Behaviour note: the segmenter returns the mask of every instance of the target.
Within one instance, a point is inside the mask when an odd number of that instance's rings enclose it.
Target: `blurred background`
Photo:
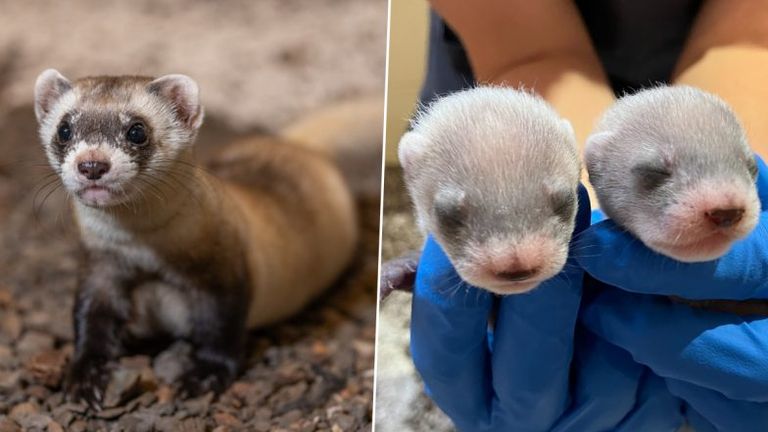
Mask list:
[[[385,171],[382,228],[382,262],[421,248],[423,239],[415,225],[410,202],[406,192],[397,158],[397,145],[418,103],[418,95],[423,81],[426,62],[428,27],[428,2],[424,0],[391,0],[390,38],[388,82]],[[376,432],[439,431],[455,430],[450,421],[423,392],[423,386],[413,366],[409,350],[409,333],[411,310],[411,294],[397,291],[381,302],[378,323],[376,405]]]
[[[178,343],[156,357],[136,356],[122,360],[123,377],[141,376],[140,389],[133,381],[113,382],[113,405],[95,417],[86,417],[81,406],[65,403],[60,389],[62,373],[72,348],[71,309],[75,281],[77,240],[65,195],[42,177],[50,172],[38,141],[32,103],[33,84],[38,73],[53,66],[69,78],[106,74],[188,74],[199,83],[206,116],[197,144],[203,158],[235,137],[253,133],[274,133],[295,120],[335,103],[358,98],[384,96],[387,0],[263,0],[259,1],[145,0],[128,2],[93,0],[54,2],[0,0],[0,431],[33,430],[158,430],[162,431],[251,430],[371,430],[379,203],[377,196],[361,202],[364,243],[353,269],[331,292],[294,320],[251,334],[247,369],[235,385],[216,402],[208,395],[192,401],[175,400],[170,383],[183,367],[189,347]],[[381,125],[374,133],[380,139]]]

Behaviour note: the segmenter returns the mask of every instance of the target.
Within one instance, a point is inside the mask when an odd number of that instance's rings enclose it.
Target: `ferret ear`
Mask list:
[[[173,106],[177,117],[189,128],[196,129],[200,127],[202,123],[204,115],[203,109],[199,100],[199,88],[196,82],[191,78],[185,75],[177,74],[173,74],[160,77],[149,83],[148,88],[150,92],[156,94],[170,102]]]
[[[47,69],[38,76],[36,81],[34,90],[35,114],[39,123],[51,110],[60,97],[73,88],[70,81],[61,74],[56,69]]]
[[[425,150],[426,146],[426,139],[420,134],[414,131],[408,131],[401,137],[398,148],[398,156],[402,167],[407,171],[412,170],[414,166]]]
[[[586,142],[585,149],[585,158],[589,160],[589,155],[598,152],[602,151],[603,147],[610,145],[614,139],[614,134],[611,132],[600,132],[592,134],[588,137]]]
[[[601,175],[602,168],[596,164],[602,158],[596,157],[599,153],[603,152],[605,147],[612,144],[615,135],[611,132],[599,132],[589,136],[587,139],[584,151],[584,162],[591,180],[593,183]]]

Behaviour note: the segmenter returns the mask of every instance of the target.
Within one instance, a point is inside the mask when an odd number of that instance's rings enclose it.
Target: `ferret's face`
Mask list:
[[[760,206],[755,185],[757,170],[753,156],[747,152],[736,151],[731,153],[719,152],[713,155],[689,154],[676,154],[660,155],[637,162],[628,174],[632,183],[633,192],[628,193],[623,224],[648,246],[658,252],[684,262],[706,261],[718,258],[727,252],[734,242],[748,235],[755,227],[758,221]],[[731,149],[736,146],[723,146]]]
[[[198,102],[196,85],[188,77],[170,76],[155,80],[137,77],[110,77],[88,78],[71,82],[55,71],[49,70],[39,76],[36,86],[36,112],[40,126],[39,133],[50,164],[59,175],[67,191],[85,206],[104,208],[128,203],[137,198],[152,193],[165,178],[182,152],[191,145],[202,117]]]
[[[444,248],[462,279],[472,284],[498,294],[516,294],[529,291],[561,271],[567,259],[568,249],[577,209],[577,191],[575,187],[554,187],[542,184],[537,186],[531,185],[527,190],[495,197],[490,190],[462,189],[459,185],[443,188],[435,194],[431,214],[427,216],[430,229]],[[515,195],[515,200],[502,198]]]
[[[422,230],[433,234],[464,281],[497,294],[515,294],[529,291],[559,273],[565,265],[576,216],[580,165],[572,128],[543,100],[529,93],[501,87],[480,87],[445,96],[419,117],[413,129],[402,137],[399,147],[399,156]]]

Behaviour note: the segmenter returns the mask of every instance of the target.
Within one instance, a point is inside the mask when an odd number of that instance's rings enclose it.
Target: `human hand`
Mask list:
[[[745,316],[697,308],[672,302],[665,296],[676,296],[691,299],[764,299],[768,297],[768,167],[758,158],[759,173],[757,183],[762,210],[758,227],[745,239],[736,243],[726,255],[715,261],[696,263],[681,263],[653,252],[610,221],[599,222],[583,232],[578,243],[578,261],[593,277],[622,289],[606,288],[583,311],[583,324],[599,337],[625,350],[638,362],[647,366],[666,380],[668,390],[688,403],[688,418],[698,430],[763,430],[768,421],[768,319],[762,316]],[[652,296],[633,293],[660,294]]]
[[[626,353],[575,328],[582,295],[583,271],[571,256],[560,274],[529,293],[499,297],[463,282],[436,241],[430,236],[424,248],[417,273],[414,292],[411,331],[411,349],[414,362],[426,385],[427,391],[440,408],[448,414],[461,431],[507,431],[674,430],[682,423],[678,400],[669,395],[660,380],[632,361]],[[581,187],[575,234],[589,226],[589,206],[586,191]],[[489,316],[495,312],[495,327],[489,331]],[[653,426],[648,429],[637,429],[638,425]],[[573,360],[575,377],[570,376]],[[574,338],[579,339],[574,353]]]

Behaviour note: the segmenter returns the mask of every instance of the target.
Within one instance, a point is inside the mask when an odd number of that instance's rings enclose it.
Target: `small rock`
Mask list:
[[[8,287],[4,286],[0,286],[0,307],[10,307],[13,303],[13,295],[11,291]]]
[[[71,403],[66,403],[60,406],[59,408],[64,409],[71,412],[79,414],[85,414],[88,408],[86,404],[84,403],[73,403],[69,402]]]
[[[47,428],[47,432],[64,432],[64,430],[62,426],[58,423],[52,420],[48,423]]]
[[[156,394],[151,392],[146,392],[143,394],[137,399],[140,406],[145,407],[152,405],[156,400],[157,402],[158,398]]]
[[[38,385],[31,385],[25,389],[25,394],[30,397],[34,398],[42,402],[50,395],[50,391],[46,387]]]
[[[180,421],[172,417],[162,417],[157,420],[155,426],[156,430],[160,432],[177,432],[180,425]]]
[[[153,366],[155,375],[161,380],[167,384],[173,383],[187,370],[192,366],[188,356],[191,352],[191,346],[183,342],[177,342],[156,357]]]
[[[15,390],[18,388],[21,375],[21,371],[15,370],[17,371],[0,371],[0,392],[7,392]]]
[[[24,367],[31,382],[41,384],[51,388],[56,388],[60,385],[63,375],[67,360],[67,356],[60,350],[48,350],[39,353],[32,356],[25,362]]]
[[[16,367],[17,361],[10,347],[0,344],[0,368],[11,368]]]
[[[17,340],[21,333],[22,329],[22,322],[18,314],[14,311],[4,311],[0,313],[0,335],[4,336],[9,341],[13,341]]]
[[[149,415],[146,413],[133,413],[121,417],[118,422],[122,430],[136,432],[152,432],[157,416],[153,415]]]
[[[23,430],[38,429],[42,430],[53,420],[47,415],[39,413],[33,414],[26,414],[19,417],[16,421],[22,428]]]
[[[108,408],[118,406],[140,394],[140,373],[136,370],[122,368],[118,368],[113,371],[105,393],[104,402],[104,406]]]
[[[338,425],[342,430],[353,430],[355,425],[355,419],[351,416],[344,414],[339,414],[332,419],[334,425]]]
[[[194,416],[199,416],[206,415],[213,399],[214,395],[211,391],[202,396],[198,397],[194,399],[189,399],[183,403],[184,408],[188,411],[189,415]]]
[[[116,418],[120,416],[126,412],[126,407],[114,407],[110,408],[104,409],[96,413],[95,416],[102,419],[107,419],[107,420]]]
[[[204,420],[200,418],[190,418],[183,420],[179,426],[179,432],[206,432],[207,428],[206,429],[206,424]]]
[[[47,331],[50,323],[50,314],[46,311],[42,310],[40,311],[33,311],[25,315],[23,320],[26,328],[30,328],[36,330]]]
[[[173,401],[175,393],[173,389],[169,386],[165,385],[161,385],[155,392],[159,404],[165,404]]]
[[[88,425],[85,421],[81,420],[78,420],[73,423],[72,424],[69,429],[70,432],[83,432],[87,431]]]
[[[36,331],[26,331],[21,337],[17,343],[16,348],[19,355],[22,359],[27,359],[40,352],[53,349],[54,345],[54,340],[52,336],[48,334]]]
[[[242,422],[235,417],[231,414],[224,412],[218,412],[213,415],[214,419],[218,425],[223,426],[238,427],[242,425]]]
[[[16,405],[10,410],[9,415],[10,418],[17,422],[19,417],[25,415],[35,414],[39,412],[39,408],[36,404],[29,402],[24,402]]]
[[[256,420],[251,423],[251,428],[256,432],[267,432],[271,430],[271,423],[270,421],[261,419],[262,420]]]
[[[303,413],[299,410],[292,410],[274,419],[279,425],[283,427],[287,427],[296,421],[303,417]]]
[[[0,432],[21,432],[21,428],[14,421],[9,418],[4,416],[0,416]]]

